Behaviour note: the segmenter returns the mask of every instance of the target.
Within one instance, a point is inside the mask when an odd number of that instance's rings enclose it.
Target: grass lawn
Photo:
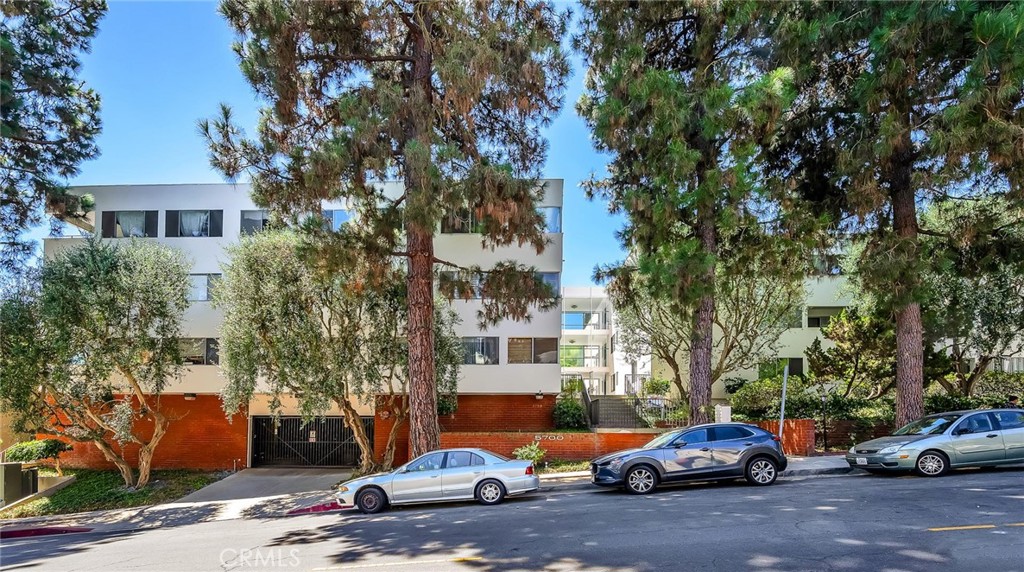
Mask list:
[[[20,518],[36,516],[65,514],[97,510],[126,508],[164,503],[176,500],[222,478],[226,474],[183,470],[165,470],[153,471],[149,486],[139,491],[126,490],[119,472],[81,469],[65,469],[65,475],[76,475],[76,481],[48,498],[43,498],[0,512],[0,518]],[[41,474],[56,475],[52,470],[40,469]]]
[[[555,460],[548,462],[542,461],[541,466],[539,469],[539,474],[545,474],[569,472],[584,471],[589,470],[590,466],[589,461],[560,461]]]

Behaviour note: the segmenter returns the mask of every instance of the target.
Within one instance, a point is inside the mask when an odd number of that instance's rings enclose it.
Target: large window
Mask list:
[[[538,276],[551,290],[551,297],[557,297],[560,295],[560,275],[556,272],[539,272]]]
[[[562,317],[562,329],[567,330],[583,330],[588,328],[605,329],[604,313],[594,312],[563,312]]]
[[[545,229],[547,233],[561,233],[561,207],[544,206],[542,207],[538,207],[538,212],[544,217],[545,223]]]
[[[481,278],[477,276],[472,276],[469,281],[469,289],[462,289],[456,288],[454,294],[455,298],[466,299],[480,299],[482,296],[482,291]],[[440,271],[441,282],[452,282],[459,278],[458,272],[450,271]]]
[[[804,375],[804,362],[803,358],[780,358],[778,359],[765,361],[759,364],[758,373],[758,378],[779,377],[784,374],[785,366],[789,364],[789,375]]]
[[[157,228],[158,222],[158,211],[103,211],[101,215],[101,237],[106,238],[147,237],[155,237],[159,234]]]
[[[223,210],[181,210],[179,211],[166,211],[166,222],[165,231],[167,237],[223,237]]]
[[[240,230],[242,235],[250,235],[263,230],[267,227],[269,220],[269,213],[265,210],[241,210]]]
[[[452,234],[481,233],[483,228],[482,221],[477,215],[473,209],[458,209],[457,211],[442,218],[441,227],[441,233]]]
[[[557,363],[558,349],[558,338],[508,338],[508,364],[552,364]]]
[[[808,327],[815,327],[824,328],[828,326],[830,321],[841,313],[843,309],[842,307],[808,307],[807,312],[807,321]]]
[[[208,301],[212,299],[212,290],[215,283],[222,276],[219,274],[190,274],[191,288],[189,298],[190,301]]]
[[[603,347],[598,345],[563,345],[559,350],[559,361],[562,367],[604,367],[605,361]]]
[[[498,346],[499,342],[497,337],[464,337],[462,340],[464,351],[464,365],[495,365],[499,363],[498,352]]]
[[[219,365],[219,344],[217,339],[213,338],[181,338],[179,342],[185,365]]]

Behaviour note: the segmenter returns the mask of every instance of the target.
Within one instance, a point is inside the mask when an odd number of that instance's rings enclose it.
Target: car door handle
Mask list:
[[[751,442],[747,442],[742,444],[744,445],[742,446],[751,446],[754,444]]]
[[[988,438],[994,438],[998,436],[998,434],[989,434],[985,436]]]
[[[706,447],[704,447],[700,449],[700,451],[705,452],[710,451],[710,448]]]
[[[435,478],[439,478],[440,475],[432,475],[430,478],[434,479]]]
[[[471,474],[476,475],[480,475],[484,473],[481,471],[475,471]]]

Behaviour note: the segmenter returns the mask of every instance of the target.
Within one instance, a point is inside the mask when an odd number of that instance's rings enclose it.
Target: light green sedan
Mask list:
[[[956,411],[930,415],[902,427],[889,436],[857,444],[848,451],[846,459],[850,466],[874,472],[901,471],[912,470],[923,476],[934,477],[943,475],[952,468],[990,466],[1024,462],[1024,409],[993,409],[989,410]]]

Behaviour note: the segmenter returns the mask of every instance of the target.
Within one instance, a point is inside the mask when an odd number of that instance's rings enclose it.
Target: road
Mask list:
[[[352,512],[271,519],[218,521],[131,532],[65,535],[3,542],[0,561],[5,570],[243,570],[462,571],[501,572],[546,570],[555,571],[865,571],[906,572],[946,570],[1024,572],[1024,470],[1018,468],[987,471],[960,471],[943,478],[852,476],[781,480],[773,487],[758,488],[737,484],[697,484],[666,489],[642,498],[615,491],[558,492],[509,501],[495,508],[469,504],[421,506],[368,516]]]

